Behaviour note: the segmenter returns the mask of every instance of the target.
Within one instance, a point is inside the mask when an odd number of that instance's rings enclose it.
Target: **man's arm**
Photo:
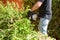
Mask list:
[[[32,7],[30,11],[34,11],[40,7],[41,7],[42,4],[44,0],[38,0],[40,1],[36,1],[38,2]]]

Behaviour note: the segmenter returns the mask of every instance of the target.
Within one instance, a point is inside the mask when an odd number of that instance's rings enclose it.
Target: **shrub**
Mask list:
[[[34,24],[33,26],[30,21],[30,19],[29,21],[26,17],[27,12],[29,9],[24,10],[20,11],[19,12],[17,8],[14,9],[12,6],[13,5],[8,2],[7,6],[5,6],[2,4],[0,4],[0,40],[38,40],[37,36],[37,32],[35,31],[33,31]]]

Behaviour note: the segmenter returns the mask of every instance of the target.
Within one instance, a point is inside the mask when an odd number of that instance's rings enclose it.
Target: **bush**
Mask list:
[[[30,0],[24,0],[25,2],[23,9],[24,10],[18,11],[18,10],[16,7],[15,9],[11,6],[16,4],[12,4],[8,3],[7,6],[4,6],[4,4],[0,4],[0,40],[38,40],[37,36],[37,32],[34,30],[33,30],[35,25],[31,24],[30,19],[29,21],[26,17],[28,11],[37,0],[32,0],[34,1]],[[59,21],[60,13],[59,15],[60,11],[59,13],[60,8],[59,5],[60,5],[60,1],[58,0],[59,1],[53,0],[53,17],[51,22],[49,26],[49,30],[48,28],[49,32],[48,31],[49,35],[53,36],[57,39],[59,40],[60,36],[59,37],[60,33],[60,27],[59,29],[60,25],[60,19]],[[58,4],[58,5],[57,6],[57,4]],[[28,7],[27,8],[27,6],[28,6]],[[54,25],[54,23],[55,23],[55,24]],[[52,24],[53,24],[53,25],[52,26]],[[54,33],[54,34],[53,35],[53,33]]]
[[[18,11],[18,9],[17,8],[14,9],[12,6],[12,4],[10,4],[9,1],[8,3],[7,6],[4,6],[3,4],[0,4],[0,40],[38,40],[38,38],[37,38],[37,32],[36,31],[33,31],[33,27],[35,26],[31,24],[30,20],[27,19],[26,17],[27,12],[30,9],[22,10],[22,11]],[[15,5],[13,4],[13,5]]]

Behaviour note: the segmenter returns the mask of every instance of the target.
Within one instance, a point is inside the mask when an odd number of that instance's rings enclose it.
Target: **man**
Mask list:
[[[51,8],[52,0],[38,0],[36,3],[31,9],[28,13],[29,14],[30,14],[37,9],[41,9],[42,10],[40,14],[40,19],[39,26],[39,30],[42,34],[47,35],[47,30],[49,22],[50,21],[52,16],[52,12]]]

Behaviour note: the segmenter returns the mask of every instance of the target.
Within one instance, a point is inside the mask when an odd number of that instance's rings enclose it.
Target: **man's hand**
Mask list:
[[[28,19],[32,20],[32,15],[35,14],[31,11],[28,11],[27,15]]]
[[[31,17],[34,13],[32,11],[28,11],[27,15],[29,16],[27,17]]]
[[[28,15],[27,13],[28,17],[27,15],[28,19],[30,19],[32,21],[36,20],[37,16],[37,14],[31,11],[28,11]]]

